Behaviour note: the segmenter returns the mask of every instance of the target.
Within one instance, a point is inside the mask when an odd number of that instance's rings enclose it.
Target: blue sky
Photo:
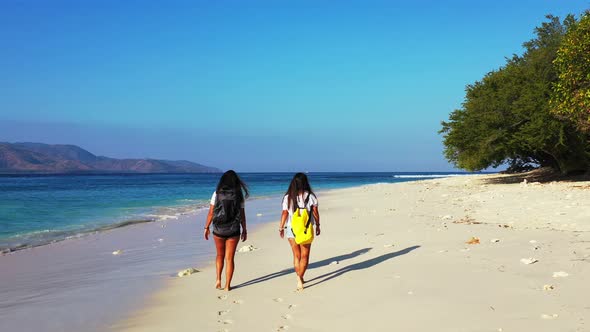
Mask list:
[[[226,169],[245,171],[452,171],[442,154],[440,122],[463,101],[464,87],[503,64],[505,57],[522,52],[522,43],[533,36],[533,29],[550,13],[561,17],[569,13],[579,14],[590,7],[590,1],[317,1],[152,1],[0,1],[0,141],[30,141],[77,144],[97,154],[115,157],[144,157],[190,160]]]

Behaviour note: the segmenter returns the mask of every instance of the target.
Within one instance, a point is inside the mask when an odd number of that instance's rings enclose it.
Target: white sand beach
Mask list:
[[[236,270],[231,292],[214,289],[214,267],[210,265],[199,272],[183,278],[172,278],[164,288],[151,296],[143,308],[112,327],[117,331],[446,331],[590,331],[590,283],[590,189],[589,182],[510,183],[508,175],[459,177],[394,184],[380,184],[325,192],[319,196],[322,232],[312,246],[310,266],[306,274],[306,289],[297,293],[290,248],[277,234],[278,221],[261,227],[238,246],[253,245],[256,250],[236,254]]]

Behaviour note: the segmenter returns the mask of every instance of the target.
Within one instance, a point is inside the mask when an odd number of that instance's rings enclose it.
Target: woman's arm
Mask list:
[[[316,235],[318,235],[319,236],[321,232],[320,229],[320,217],[318,207],[317,205],[313,206],[312,207],[312,212],[314,219],[316,227]]]
[[[289,214],[287,210],[283,210],[282,212],[280,224],[279,229],[279,234],[281,238],[285,238],[284,237],[285,224]]]
[[[214,205],[210,205],[210,208],[207,217],[204,229],[204,236],[206,240],[208,240],[210,231],[210,226],[212,221],[214,210]]]
[[[241,236],[242,242],[243,242],[247,240],[247,234],[246,221],[246,217],[245,210],[243,207],[241,210],[242,219],[241,222],[242,231]]]

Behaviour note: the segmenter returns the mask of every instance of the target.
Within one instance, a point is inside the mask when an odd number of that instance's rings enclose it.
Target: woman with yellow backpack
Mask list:
[[[304,173],[296,173],[293,178],[283,199],[282,206],[282,213],[279,230],[280,237],[284,238],[286,234],[293,253],[294,267],[297,277],[297,290],[303,290],[304,279],[304,275],[308,267],[311,244],[315,235],[320,235],[320,218],[318,208],[318,201],[316,196],[312,190],[307,177]]]

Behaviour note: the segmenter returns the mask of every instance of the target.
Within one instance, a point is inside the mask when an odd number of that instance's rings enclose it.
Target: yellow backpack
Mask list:
[[[310,214],[306,208],[301,208],[297,207],[292,216],[291,225],[292,232],[295,236],[295,242],[298,244],[311,244],[314,238],[314,233],[313,226],[311,223],[311,218]]]

